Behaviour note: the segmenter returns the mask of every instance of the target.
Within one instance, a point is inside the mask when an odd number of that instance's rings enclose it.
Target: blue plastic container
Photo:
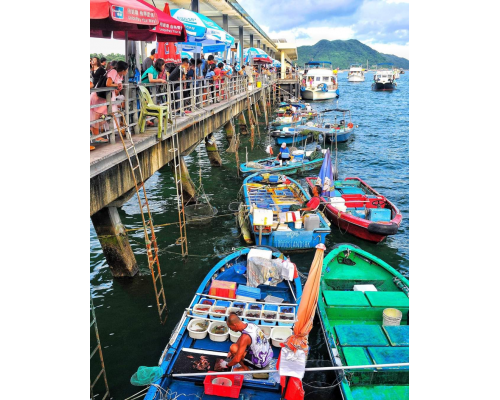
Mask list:
[[[380,222],[378,221],[386,222],[390,222],[391,220],[391,210],[389,209],[385,209],[379,208],[381,209],[376,208],[378,209],[369,209],[369,214],[368,219],[372,221],[373,222]]]
[[[236,273],[240,274],[244,274],[245,273],[247,269],[246,265],[246,261],[242,261],[242,262],[236,264],[232,267],[234,268]]]
[[[215,301],[214,299],[202,298],[201,298],[198,303],[199,304],[205,305],[212,306],[214,305]]]
[[[293,324],[293,322],[290,323],[282,321],[279,318],[279,314],[283,313],[288,314],[291,316],[293,314],[295,320],[296,314],[296,308],[293,306],[281,306],[279,307],[278,320],[278,325],[281,326],[292,326]]]
[[[268,181],[272,183],[274,183],[278,182],[279,178],[279,176],[277,175],[271,175],[270,177],[269,175]]]
[[[240,308],[244,310],[246,310],[247,303],[235,301],[234,303],[233,301],[230,307]],[[242,305],[244,307],[238,307]]]
[[[250,298],[261,299],[261,290],[258,288],[249,287],[244,285],[239,285],[236,292],[236,295],[248,297]]]
[[[215,306],[230,307],[231,305],[231,301],[219,300],[218,299],[215,303]]]
[[[277,322],[278,315],[277,310],[278,312],[278,306],[276,305],[264,305],[264,309],[262,314],[261,323],[262,325],[269,326],[275,326]],[[264,318],[265,311],[272,311],[276,312],[276,320],[271,322],[267,322]]]
[[[243,321],[247,323],[252,323],[258,325],[262,324],[261,323],[261,319],[259,318],[255,319],[251,318],[250,319],[246,318],[243,318]],[[261,311],[259,310],[251,310],[247,309],[244,313],[244,316],[248,313],[253,311],[259,314],[259,316],[261,315]]]

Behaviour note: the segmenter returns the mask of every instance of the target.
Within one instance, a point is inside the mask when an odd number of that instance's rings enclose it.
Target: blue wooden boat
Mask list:
[[[267,158],[240,164],[240,171],[244,174],[251,174],[261,172],[278,173],[287,173],[288,175],[304,171],[308,171],[320,167],[325,157],[313,160],[307,159],[313,151],[306,151],[304,156],[304,150],[297,150],[292,153],[292,159],[289,161],[283,161],[281,166],[279,161],[274,157]],[[322,153],[326,153],[325,149]]]
[[[292,205],[300,207],[307,201],[311,199],[310,195],[305,191],[297,181],[282,175],[271,175],[267,173],[256,173],[246,178],[243,183],[243,190],[251,232],[254,237],[254,241],[259,245],[266,245],[275,247],[282,250],[305,250],[312,249],[319,243],[325,243],[325,238],[330,232],[330,227],[325,217],[319,210],[308,212],[299,212],[299,217],[291,216],[290,209]],[[272,220],[265,218],[265,226],[257,226],[256,217],[260,214],[272,214]],[[295,218],[298,222],[291,222]]]
[[[304,128],[299,128],[301,129],[295,128],[283,127],[282,130],[276,130],[271,132],[269,135],[275,139],[277,145],[281,145],[283,143],[289,144],[298,143],[302,142],[308,138],[309,134],[299,134]],[[301,125],[303,127],[306,125]]]
[[[280,307],[289,307],[295,315],[302,295],[302,287],[299,277],[289,282],[282,281],[275,286],[263,285],[257,286],[260,291],[260,298],[255,301],[239,300],[232,298],[215,297],[209,295],[210,288],[213,282],[218,281],[233,282],[239,287],[247,284],[247,278],[242,274],[245,270],[248,254],[253,249],[272,253],[272,258],[283,258],[282,254],[274,248],[260,247],[239,249],[216,264],[203,280],[191,302],[174,330],[170,339],[159,360],[159,366],[163,371],[163,376],[151,384],[144,399],[149,400],[156,400],[170,397],[165,397],[165,393],[176,393],[184,398],[199,398],[210,399],[225,398],[205,394],[203,382],[206,376],[175,376],[179,374],[187,374],[205,372],[195,368],[195,364],[201,355],[207,357],[211,366],[210,371],[214,370],[217,358],[225,359],[232,343],[229,338],[223,341],[213,341],[208,333],[205,338],[194,339],[190,337],[188,326],[193,319],[202,322],[213,320],[192,313],[196,305],[217,302],[224,305],[238,303],[242,304],[248,309],[250,303],[261,305],[266,310],[274,310]],[[252,374],[245,374],[239,398],[249,399],[278,400],[281,396],[281,389],[278,373],[270,373],[268,379],[254,379]],[[272,342],[273,358],[268,369],[275,370],[280,349]],[[258,323],[263,321],[253,321],[265,332],[271,332],[281,324],[278,319],[274,326],[268,322],[265,326]],[[267,296],[283,299],[280,305],[265,300]],[[216,322],[221,322],[228,317],[222,314]],[[223,376],[228,369],[213,375]],[[289,328],[293,328],[293,324],[287,324]]]

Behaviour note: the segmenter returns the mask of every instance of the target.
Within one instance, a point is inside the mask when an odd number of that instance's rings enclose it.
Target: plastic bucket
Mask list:
[[[399,326],[402,318],[402,313],[400,310],[392,308],[388,308],[383,310],[383,326]]]
[[[297,220],[295,223],[295,229],[301,229],[302,227],[302,220]]]
[[[257,88],[261,88],[262,84],[260,81],[256,81],[258,82],[256,84]]]
[[[236,343],[241,335],[241,332],[237,332],[233,331],[231,329],[229,330],[230,338],[231,342]]]

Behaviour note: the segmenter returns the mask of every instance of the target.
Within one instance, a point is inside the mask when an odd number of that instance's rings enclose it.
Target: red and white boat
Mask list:
[[[402,220],[402,214],[395,205],[358,177],[349,177],[342,181],[335,181],[333,186],[330,190],[330,197],[320,196],[324,207],[323,211],[327,218],[343,232],[347,232],[358,237],[369,241],[378,243],[389,235],[393,235],[397,233]],[[317,182],[317,177],[308,177],[306,180],[312,192]]]

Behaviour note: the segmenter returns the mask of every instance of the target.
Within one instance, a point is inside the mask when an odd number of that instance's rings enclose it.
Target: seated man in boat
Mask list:
[[[312,190],[314,195],[310,200],[303,202],[302,206],[294,204],[289,207],[289,211],[303,211],[304,213],[316,211],[318,208],[321,202],[321,200],[319,196],[317,188],[316,187]]]
[[[223,362],[222,368],[229,368],[239,363],[243,370],[247,371],[251,369],[244,363],[247,363],[255,368],[259,369],[267,367],[273,358],[273,351],[269,340],[258,326],[252,323],[244,323],[235,313],[231,313],[228,317],[227,322],[228,327],[233,331],[242,333],[237,342],[230,346],[228,357],[233,359],[227,363]]]
[[[320,159],[324,157],[322,151],[320,150],[322,150],[320,145],[317,145],[315,149],[309,156],[309,160],[312,161],[318,159]]]
[[[289,150],[286,145],[286,143],[282,143],[278,157],[279,160],[286,161],[290,160],[290,155]]]

